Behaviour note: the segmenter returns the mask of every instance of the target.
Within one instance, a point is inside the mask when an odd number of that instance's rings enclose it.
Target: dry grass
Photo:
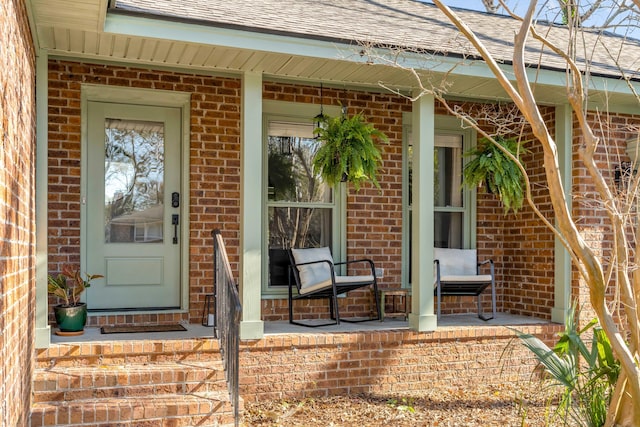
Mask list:
[[[412,394],[409,389],[405,395],[388,396],[366,395],[342,396],[275,401],[256,403],[245,403],[244,426],[360,426],[364,427],[385,426],[502,426],[550,426],[562,424],[562,420],[556,419],[547,407],[551,395],[549,389],[543,389],[540,383],[533,382],[520,384],[505,384],[497,387],[479,385],[471,389],[454,388],[435,390],[419,394]]]

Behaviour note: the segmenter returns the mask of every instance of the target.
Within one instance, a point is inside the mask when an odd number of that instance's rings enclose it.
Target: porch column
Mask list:
[[[409,318],[409,324],[412,329],[418,331],[431,331],[437,328],[437,319],[434,313],[433,268],[434,216],[433,190],[434,186],[434,154],[435,126],[434,97],[429,95],[424,95],[412,104],[413,154],[412,187],[412,270],[411,284],[412,308]]]
[[[242,113],[241,136],[241,166],[240,267],[239,288],[243,312],[240,328],[240,339],[261,339],[264,334],[264,324],[261,318],[262,245],[261,241],[263,233],[262,226],[262,144],[262,75],[258,73],[244,73],[242,84],[241,109]]]
[[[48,348],[50,344],[50,328],[48,324],[48,298],[47,285],[48,263],[47,235],[48,231],[48,208],[47,204],[48,196],[48,53],[44,50],[39,50],[36,57],[36,170],[35,193],[36,249],[35,284],[36,282],[35,343],[36,348]]]
[[[572,133],[573,121],[572,110],[569,105],[556,106],[555,114],[556,128],[555,138],[557,145],[559,166],[563,182],[567,203],[571,205],[572,171]],[[558,323],[564,323],[565,315],[571,304],[571,260],[567,251],[556,236],[555,242],[554,261],[554,280],[555,284],[554,297],[554,307],[552,310],[552,321]]]

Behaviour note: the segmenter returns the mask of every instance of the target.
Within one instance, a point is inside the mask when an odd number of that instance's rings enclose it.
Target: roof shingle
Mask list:
[[[470,44],[434,5],[414,0],[290,0],[264,0],[256,1],[234,0],[191,0],[187,2],[176,0],[117,0],[116,7],[118,11],[196,22],[207,25],[306,38],[393,46],[446,55],[475,56],[477,52]],[[575,50],[583,54],[579,62],[583,64],[588,57],[592,73],[611,76],[620,76],[618,64],[633,78],[639,78],[640,42],[611,34],[586,31],[577,39],[582,45]],[[513,53],[513,39],[520,23],[508,16],[458,9],[456,11],[480,38],[498,61],[511,62]],[[539,42],[529,39],[525,60],[532,65],[542,64],[545,68],[564,70],[565,63],[548,49],[543,49]],[[538,22],[538,31],[548,36],[551,41],[565,49],[569,40],[567,28]]]

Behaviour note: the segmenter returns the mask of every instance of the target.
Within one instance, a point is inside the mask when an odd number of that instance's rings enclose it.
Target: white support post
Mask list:
[[[570,209],[571,199],[572,177],[572,135],[573,119],[572,110],[569,105],[556,106],[555,116],[556,124],[556,133],[555,138],[557,145],[559,166],[562,177],[566,200]],[[563,323],[567,312],[571,304],[571,259],[566,249],[561,243],[557,237],[555,240],[555,251],[554,280],[555,284],[554,295],[554,306],[552,310],[552,321],[558,323]]]
[[[412,214],[412,276],[411,280],[412,290],[412,309],[409,318],[409,324],[412,329],[418,331],[434,331],[437,327],[437,318],[434,313],[433,270],[434,214],[433,190],[434,186],[435,113],[433,96],[425,95],[413,103],[413,129]]]
[[[48,348],[50,344],[51,333],[48,321],[48,298],[47,285],[48,263],[48,141],[48,53],[44,50],[39,50],[36,59],[36,185],[35,191],[36,239],[36,307],[35,332],[35,348]]]
[[[240,294],[243,311],[240,332],[240,339],[261,339],[264,334],[264,323],[261,318],[262,245],[261,241],[263,233],[262,226],[262,164],[262,76],[258,73],[245,73],[243,77],[241,105],[242,116],[241,159],[241,213],[240,236],[240,275],[239,280]]]

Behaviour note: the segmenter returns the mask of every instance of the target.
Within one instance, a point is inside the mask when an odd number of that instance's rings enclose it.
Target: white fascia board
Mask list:
[[[356,44],[339,43],[299,37],[294,37],[221,28],[204,25],[117,14],[107,14],[104,31],[110,33],[169,40],[259,51],[270,53],[286,54],[332,60],[339,60],[365,64],[369,58],[360,54],[362,47]],[[400,66],[437,73],[447,73],[454,75],[495,79],[495,77],[484,61],[450,56],[405,52],[400,59]],[[536,68],[532,66],[527,70],[530,81],[536,84],[566,88],[566,75],[564,70],[560,71]],[[624,80],[604,77],[591,77],[589,87],[596,92],[607,91],[611,93],[633,94]],[[389,55],[389,51],[381,49],[374,49],[371,56],[375,63],[386,64],[381,58]],[[514,81],[512,66],[508,64],[500,64],[502,71],[510,80]],[[640,93],[640,83],[633,83],[636,89]]]
[[[343,52],[353,50],[353,46],[309,39],[220,28],[203,25],[115,14],[107,14],[104,31],[110,33],[169,40],[210,45],[217,45],[226,47],[251,50],[330,59],[346,59]],[[358,62],[364,62],[364,60],[355,57],[355,50],[351,61]]]
[[[429,60],[419,54],[411,54],[407,53],[403,59],[401,65],[408,68],[427,69],[431,72],[462,76],[495,79],[494,74],[484,61],[451,57],[437,57],[433,54]],[[635,97],[634,93],[640,93],[640,82],[628,82],[621,78],[597,76],[589,76],[588,87],[591,92],[630,95]],[[557,87],[565,89],[567,85],[567,76],[564,70],[539,69],[534,66],[529,66],[526,71],[531,84]],[[511,82],[515,82],[512,64],[499,64],[500,69]],[[630,89],[630,84],[634,89]]]

